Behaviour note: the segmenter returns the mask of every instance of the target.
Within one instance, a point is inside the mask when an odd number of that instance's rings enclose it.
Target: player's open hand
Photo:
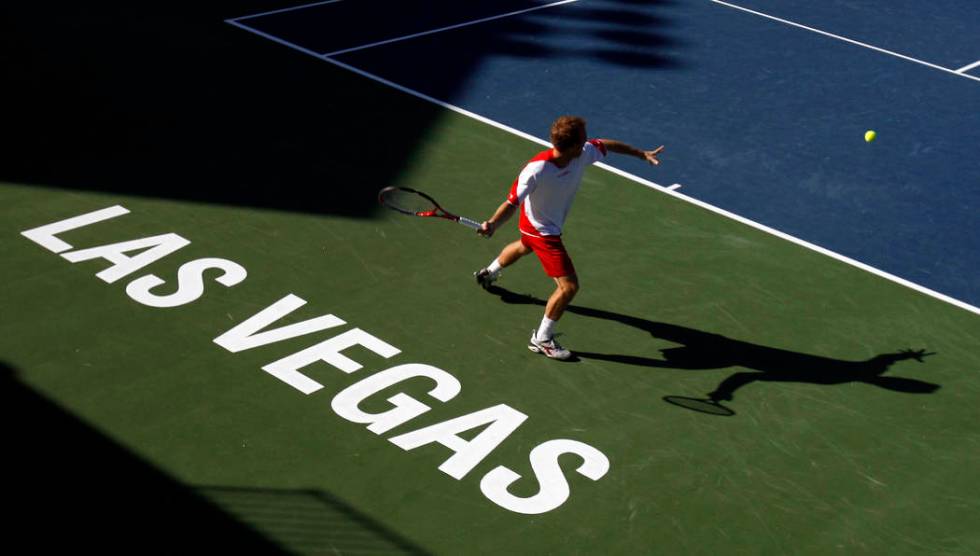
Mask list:
[[[644,159],[652,165],[659,165],[660,161],[657,159],[657,155],[664,150],[664,144],[655,149],[648,151],[644,151]]]

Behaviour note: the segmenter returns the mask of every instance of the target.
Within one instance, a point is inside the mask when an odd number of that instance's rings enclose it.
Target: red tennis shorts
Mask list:
[[[574,266],[564,246],[560,236],[531,236],[522,232],[521,241],[523,245],[533,250],[539,259],[547,275],[555,278],[563,276],[570,276],[575,274]]]

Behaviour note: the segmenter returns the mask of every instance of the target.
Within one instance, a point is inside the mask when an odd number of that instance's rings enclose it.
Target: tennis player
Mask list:
[[[527,349],[554,359],[568,359],[572,354],[555,340],[554,327],[579,289],[579,283],[575,269],[561,238],[564,223],[587,166],[605,158],[608,152],[634,156],[659,166],[658,155],[664,147],[644,151],[619,141],[607,139],[587,139],[586,123],[581,117],[561,116],[551,125],[550,136],[553,147],[540,153],[529,161],[514,182],[507,197],[490,219],[483,222],[477,233],[489,237],[519,209],[520,239],[505,246],[498,257],[486,267],[474,273],[477,283],[486,289],[499,278],[501,270],[533,251],[540,261],[546,274],[554,279],[557,287],[547,302],[543,318],[538,328],[532,332]]]

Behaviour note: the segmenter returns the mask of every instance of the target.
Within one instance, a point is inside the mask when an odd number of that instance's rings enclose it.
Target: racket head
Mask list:
[[[379,191],[378,197],[379,203],[388,208],[407,215],[424,216],[434,215],[438,211],[442,210],[436,201],[426,194],[417,190],[405,187],[389,186]]]
[[[719,416],[731,416],[735,415],[735,411],[727,407],[723,406],[719,403],[707,398],[694,398],[682,396],[674,396],[664,396],[662,399],[668,403],[687,409],[707,414]]]

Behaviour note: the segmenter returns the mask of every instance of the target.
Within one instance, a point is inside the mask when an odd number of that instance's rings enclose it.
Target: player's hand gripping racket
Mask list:
[[[408,188],[392,186],[382,189],[379,193],[379,202],[388,208],[404,214],[422,217],[438,217],[450,220],[476,230],[481,229],[481,224],[473,220],[450,213],[444,209],[430,196],[422,192]]]

